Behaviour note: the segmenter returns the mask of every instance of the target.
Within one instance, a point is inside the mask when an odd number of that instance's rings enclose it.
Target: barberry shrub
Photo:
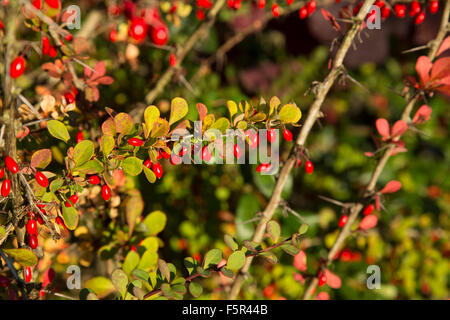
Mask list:
[[[445,178],[447,142],[446,111],[450,92],[449,27],[450,0],[401,2],[395,1],[272,1],[209,0],[199,1],[79,1],[76,7],[62,0],[0,1],[1,118],[0,141],[0,297],[11,299],[96,299],[111,298],[129,300],[158,299],[253,299],[408,298],[449,297],[445,281],[448,276],[448,182]],[[424,45],[408,51],[411,41],[407,38],[377,65],[351,55],[351,50],[370,56],[370,35],[378,32],[367,27],[379,18],[382,28],[389,28],[388,23],[427,29],[432,36]],[[332,41],[329,51],[322,45],[295,59],[289,47],[289,30],[304,28],[306,19],[312,34],[319,25]],[[381,265],[384,273],[382,291],[367,290],[364,274],[369,264]],[[81,270],[81,287],[68,285],[67,270]],[[295,30],[295,47],[304,47],[304,42]]]

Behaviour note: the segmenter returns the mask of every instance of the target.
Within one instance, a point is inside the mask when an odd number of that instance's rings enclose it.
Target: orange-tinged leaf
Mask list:
[[[361,221],[359,225],[359,228],[363,230],[367,230],[372,228],[376,226],[378,221],[378,219],[375,215],[371,214],[369,215],[364,217]]]
[[[376,126],[377,130],[382,137],[385,138],[389,137],[389,124],[387,120],[383,118],[380,118],[376,120]]]
[[[408,126],[405,121],[401,120],[397,120],[399,121],[395,122],[392,128],[391,132],[391,136],[394,137],[398,137],[402,135],[408,128]]]
[[[175,97],[171,102],[171,109],[169,121],[169,125],[170,125],[182,119],[188,112],[188,105],[185,99],[179,97]]]
[[[418,74],[420,78],[422,85],[426,86],[427,81],[428,83],[429,78],[429,74],[432,67],[432,63],[428,57],[426,56],[423,56],[419,57],[416,63],[416,71]]]
[[[50,149],[42,149],[37,151],[33,154],[31,158],[30,165],[35,168],[42,169],[43,169],[49,165],[52,159],[52,153]]]
[[[401,189],[402,184],[399,181],[393,180],[389,182],[385,185],[385,187],[379,192],[383,194],[390,193],[394,193]]]

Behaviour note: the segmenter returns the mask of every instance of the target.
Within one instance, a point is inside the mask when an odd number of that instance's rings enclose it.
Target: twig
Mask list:
[[[374,0],[365,0],[356,18],[356,22],[346,33],[338,49],[334,58],[332,68],[327,76],[322,83],[318,84],[316,97],[309,111],[304,124],[296,140],[296,146],[294,149],[303,147],[307,138],[315,122],[320,116],[320,109],[329,91],[342,72],[343,61],[348,51],[352,44],[354,39],[361,29],[362,22]],[[259,223],[253,236],[252,241],[260,243],[267,225],[279,205],[283,188],[293,167],[297,157],[293,151],[290,156],[287,160],[282,168],[269,203],[263,213],[263,217]],[[236,275],[227,299],[236,299],[239,293],[244,280],[243,275]],[[249,257],[241,270],[244,274],[248,271],[252,263],[252,257]]]
[[[359,202],[352,206],[348,220],[336,239],[327,256],[327,260],[323,262],[327,265],[330,264],[334,257],[342,246],[342,245],[351,233],[351,226],[357,218],[360,212],[363,208],[363,203]],[[440,28],[436,37],[429,45],[430,49],[428,56],[430,60],[434,60],[437,51],[445,36],[449,24],[450,8],[450,0],[447,0],[445,5]],[[378,162],[364,193],[363,198],[364,198],[374,192],[376,183],[393,151],[395,148],[395,144],[391,144],[386,150],[385,152]],[[406,105],[401,117],[402,121],[409,121],[411,112],[416,102],[417,102],[421,94],[417,94],[411,97]],[[317,277],[311,278],[311,280],[304,293],[303,299],[310,299],[318,283]]]

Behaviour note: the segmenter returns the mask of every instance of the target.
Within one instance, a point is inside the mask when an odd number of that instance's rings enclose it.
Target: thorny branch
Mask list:
[[[323,82],[317,85],[316,96],[314,101],[309,111],[304,124],[296,140],[296,145],[293,150],[303,147],[308,136],[314,124],[321,114],[320,109],[329,91],[342,72],[343,61],[356,36],[361,30],[362,23],[369,9],[375,0],[365,0],[356,18],[355,22],[346,33],[333,60],[332,68]],[[285,163],[282,168],[275,186],[272,196],[254,233],[252,241],[259,243],[262,241],[266,226],[274,214],[280,203],[281,193],[296,159],[296,154],[292,151],[290,156]],[[229,294],[227,299],[236,299],[239,293],[244,280],[244,275],[248,272],[253,260],[250,256],[246,261],[240,273],[235,277]]]
[[[364,205],[362,200],[359,202],[354,204],[350,209],[350,213],[348,221],[339,234],[330,250],[324,263],[325,265],[329,265],[347,238],[351,233],[351,227],[358,216]],[[449,25],[450,7],[450,0],[447,0],[444,9],[440,27],[436,38],[427,45],[430,49],[428,54],[429,60],[434,60],[436,53],[446,34]],[[371,195],[375,189],[375,185],[394,149],[395,145],[391,144],[379,160],[373,172],[370,180],[364,192],[362,199],[364,199]],[[408,123],[411,112],[415,104],[419,99],[420,95],[416,94],[411,97],[407,103],[400,119]],[[303,299],[310,299],[318,283],[318,278],[316,277],[312,278],[304,294]]]

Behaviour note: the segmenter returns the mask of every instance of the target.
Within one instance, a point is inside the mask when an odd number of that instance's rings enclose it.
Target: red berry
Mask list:
[[[75,102],[75,98],[71,92],[68,92],[64,94],[64,96],[68,104],[71,104]]]
[[[287,129],[286,128],[283,132],[283,136],[286,141],[292,141],[293,136],[291,132]]]
[[[252,135],[252,129],[251,131],[250,129],[245,132],[245,136],[249,139],[249,146],[252,148],[256,148],[259,144],[259,137],[258,133],[253,133]]]
[[[78,131],[76,137],[76,142],[78,143],[84,140],[83,132],[82,131]]]
[[[159,162],[153,165],[153,169],[152,169],[156,177],[159,179],[161,178],[163,174],[163,170],[161,165]]]
[[[303,6],[299,11],[299,18],[301,19],[305,19],[308,15],[308,11],[306,7],[307,6]]]
[[[437,12],[439,8],[439,2],[438,0],[434,0],[430,2],[429,5],[430,12],[433,14]]]
[[[40,0],[33,0],[32,3],[32,4],[36,9],[40,10],[42,7],[42,1]]]
[[[379,7],[380,9],[384,7],[385,5],[386,4],[382,1],[380,0],[376,0],[378,1],[375,1],[374,5]]]
[[[4,167],[0,168],[0,179],[3,179],[5,172],[4,168],[2,168]]]
[[[23,273],[23,277],[25,282],[28,283],[31,281],[32,277],[32,272],[31,267],[25,267]]]
[[[33,234],[29,236],[28,241],[29,246],[33,249],[36,249],[38,245],[38,240],[36,234]]]
[[[366,216],[370,214],[374,211],[375,208],[373,204],[370,204],[366,206],[363,211],[363,214]]]
[[[410,16],[413,17],[418,14],[421,10],[421,7],[419,2],[417,1],[412,1],[410,6],[409,13]]]
[[[65,207],[70,208],[72,206],[71,202],[67,201],[65,203]]]
[[[111,190],[109,186],[105,184],[105,185],[102,186],[102,188],[101,193],[104,200],[107,201],[110,199],[111,195]]]
[[[100,182],[100,178],[96,175],[92,175],[94,176],[90,176],[88,180],[89,183],[95,185],[99,184]]]
[[[14,159],[9,156],[6,156],[5,159],[5,164],[8,170],[14,174],[16,174],[19,170],[19,169],[18,165]]]
[[[313,0],[311,1],[310,1],[306,4],[306,8],[309,16],[310,15],[315,11],[315,10],[317,6],[316,2]]]
[[[59,8],[60,2],[59,0],[45,0],[46,4],[51,8],[55,9]]]
[[[53,46],[51,46],[49,50],[49,56],[52,58],[56,57],[57,53],[57,51],[55,47]]]
[[[170,163],[173,165],[177,165],[181,163],[181,161],[180,157],[174,154],[173,154],[170,159]]]
[[[279,10],[278,4],[274,3],[272,6],[272,13],[274,17],[278,17],[280,13]]]
[[[422,23],[425,19],[425,12],[421,11],[423,12],[421,12],[416,16],[415,20],[415,24],[418,25]]]
[[[196,12],[197,19],[201,21],[202,20],[204,20],[205,16],[204,11],[200,9]]]
[[[41,172],[37,171],[35,175],[35,178],[38,184],[46,189],[49,184],[49,182],[46,176]]]
[[[161,25],[155,28],[152,28],[151,34],[151,38],[152,42],[156,45],[161,45],[159,46],[165,45],[168,41],[168,32],[167,27],[163,26],[165,25]]]
[[[258,0],[258,6],[261,10],[262,9],[264,8],[266,4],[266,0]]]
[[[294,0],[286,0],[287,5],[291,5],[292,4]]]
[[[384,6],[381,10],[381,16],[384,20],[385,19],[390,15],[390,9],[391,11],[390,7],[386,6]]]
[[[133,146],[138,147],[143,145],[144,143],[144,141],[142,139],[138,138],[134,137],[136,138],[132,138],[128,139],[128,143]]]
[[[69,33],[69,35],[68,33],[65,37],[66,41],[71,42],[73,39],[73,35]]]
[[[63,220],[59,215],[57,218],[56,216],[55,222],[60,225],[64,228],[66,228],[65,224]]]
[[[263,163],[259,165],[258,165],[256,169],[257,172],[265,172],[270,168],[270,164],[268,163]]]
[[[169,57],[169,63],[171,66],[175,66],[177,62],[176,55],[172,53],[171,53]]]
[[[74,194],[70,196],[69,199],[74,205],[78,200],[80,198],[75,194]]]
[[[242,155],[242,153],[241,149],[238,144],[235,144],[233,149],[234,155],[237,159],[240,159]]]
[[[163,158],[168,159],[170,158],[170,154],[165,151],[166,150],[161,150],[161,154]]]
[[[183,146],[180,150],[178,154],[181,158],[182,157],[188,153],[188,148],[185,146]]]
[[[115,42],[117,41],[118,33],[115,29],[111,29],[109,35],[109,40],[114,43]]]
[[[268,140],[270,143],[274,143],[276,141],[277,137],[277,133],[275,129],[270,129],[267,134],[268,134]]]
[[[202,148],[202,152],[201,156],[203,161],[208,162],[211,160],[212,156],[212,155],[209,150],[207,145]]]
[[[42,225],[44,224],[44,222],[43,218],[39,215],[37,215],[36,218],[37,222]]]
[[[24,73],[26,65],[25,59],[21,56],[17,57],[12,61],[12,62],[10,66],[10,76],[15,79],[22,75]]]
[[[319,271],[318,276],[318,283],[319,287],[324,286],[322,285],[326,284],[327,279],[325,275],[322,271]]]
[[[406,5],[402,4],[395,4],[394,7],[395,15],[400,18],[401,18],[405,17],[406,11]]]
[[[28,234],[33,235],[33,234],[37,234],[37,224],[36,220],[32,219],[29,219],[27,223],[26,227]]]
[[[144,166],[148,168],[149,170],[151,168],[152,164],[152,162],[148,159],[144,162]]]
[[[296,167],[298,168],[301,164],[302,163],[302,159],[300,158],[299,158],[296,163],[295,166]]]
[[[348,216],[346,215],[342,215],[339,220],[338,225],[340,227],[346,226],[344,225],[346,224],[348,220]]]
[[[1,194],[3,197],[7,197],[9,195],[11,187],[11,181],[9,179],[5,179],[2,184],[1,189]]]
[[[143,18],[139,17],[135,17],[131,19],[129,30],[129,34],[132,38],[138,42],[141,42],[146,38],[148,30],[147,31],[147,26]]]
[[[43,38],[42,36],[42,54],[47,55],[49,55],[50,46],[50,42],[48,37],[44,36]]]
[[[314,169],[313,165],[311,161],[307,161],[305,164],[305,170],[307,174],[309,174],[313,173]]]

